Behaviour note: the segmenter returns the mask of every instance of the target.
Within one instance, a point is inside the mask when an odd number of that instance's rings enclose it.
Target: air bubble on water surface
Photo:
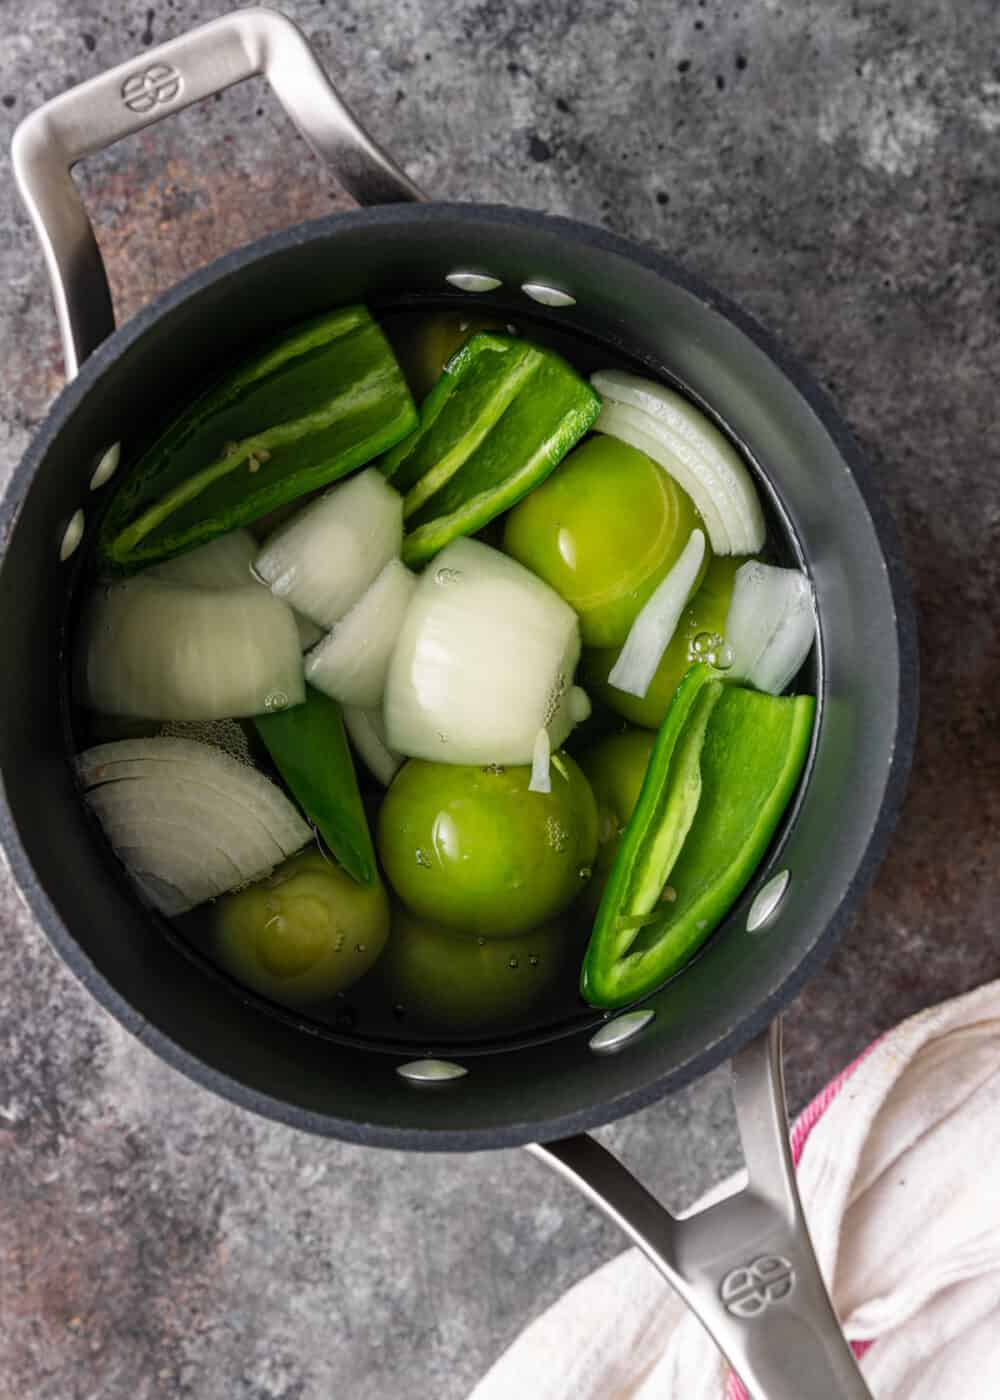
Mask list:
[[[698,660],[707,659],[709,655],[722,645],[724,639],[716,633],[704,631],[697,634],[690,643],[689,652],[690,658]]]
[[[517,969],[519,965],[518,957],[511,956],[508,961],[508,966],[512,969]]]
[[[366,945],[363,943],[357,943],[355,946],[355,952],[360,954],[366,952]]]
[[[289,702],[288,693],[278,690],[266,696],[264,704],[265,712],[270,713],[276,713],[288,708]]]
[[[532,954],[529,957],[529,964],[533,967],[538,967],[540,960],[538,955]]]
[[[441,586],[453,585],[459,583],[462,577],[462,571],[447,567],[440,567],[435,573],[435,582]]]
[[[504,766],[497,763],[492,763],[483,765],[482,770],[483,774],[498,775],[503,775],[505,771]]]
[[[397,1019],[403,1019],[406,1014],[406,1007],[401,1003],[395,1003],[392,1007],[392,1014]]]
[[[560,673],[551,688],[547,697],[543,713],[542,727],[547,728],[556,714],[566,692],[568,682],[565,673]]]
[[[592,874],[592,868],[588,866],[582,866],[578,871],[578,877],[582,880],[588,880]]]
[[[432,861],[430,855],[422,848],[417,847],[415,854],[416,863],[423,868],[432,868]]]
[[[548,845],[557,855],[564,852],[568,843],[568,834],[566,830],[554,817],[550,816],[546,821],[546,837]]]
[[[440,743],[445,744],[449,742],[448,736],[442,731],[437,731],[437,737]]]
[[[730,669],[734,663],[735,657],[734,651],[728,643],[722,642],[720,646],[714,649],[706,655],[705,660],[717,670],[725,671]]]
[[[481,947],[485,946],[487,941],[485,937],[479,935],[476,940],[477,944]]]

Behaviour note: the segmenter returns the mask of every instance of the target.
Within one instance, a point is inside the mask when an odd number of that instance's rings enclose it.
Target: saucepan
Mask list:
[[[16,175],[41,240],[54,291],[69,379],[15,472],[0,517],[0,743],[2,839],[19,888],[58,952],[104,1007],[150,1048],[204,1087],[295,1128],[376,1147],[456,1152],[529,1145],[617,1223],[697,1312],[752,1394],[770,1400],[825,1400],[869,1395],[833,1313],[810,1246],[790,1162],[780,1060],[778,1013],[827,957],[882,856],[904,788],[916,722],[916,639],[898,543],[855,443],[823,392],[751,318],[667,257],[590,226],[517,208],[430,202],[372,141],[336,95],[300,31],[277,12],[248,8],[203,26],[50,101],[22,122],[13,143]],[[581,1015],[544,1033],[458,1046],[367,1039],[356,1026],[320,1026],[238,990],[139,904],[84,811],[69,758],[70,713],[64,663],[78,577],[110,474],[146,429],[260,341],[321,310],[362,300],[377,308],[468,306],[510,319],[527,315],[679,385],[713,412],[755,465],[772,515],[815,588],[819,627],[814,672],[820,718],[798,803],[750,888],[692,966],[641,1005],[619,1015]],[[186,278],[116,331],[101,256],[69,173],[73,162],[194,102],[258,73],[266,76],[298,128],[364,208],[266,236]],[[729,1058],[748,1184],[699,1214],[675,1220],[586,1131],[658,1100]]]

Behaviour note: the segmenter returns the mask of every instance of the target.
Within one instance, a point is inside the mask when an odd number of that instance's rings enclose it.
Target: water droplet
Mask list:
[[[587,880],[591,878],[592,870],[590,866],[582,866],[578,872],[578,877],[582,880]]]
[[[456,569],[445,567],[440,567],[435,574],[435,582],[439,585],[444,586],[457,584],[461,581],[462,575],[461,571]]]
[[[519,965],[518,957],[511,956],[508,961],[508,966],[512,969],[517,969]]]
[[[722,644],[722,638],[715,633],[705,631],[697,634],[690,643],[689,654],[692,659],[707,659],[708,655]]]
[[[266,696],[264,704],[265,711],[269,713],[273,713],[281,711],[288,707],[289,703],[289,698],[286,692],[278,690]]]
[[[485,946],[487,941],[485,937],[481,936],[477,936],[476,943],[481,947]]]
[[[432,861],[430,855],[422,848],[417,848],[415,855],[416,863],[423,868],[432,868]]]
[[[735,657],[734,651],[728,643],[722,642],[721,645],[706,655],[705,660],[712,666],[718,670],[723,671],[729,670],[734,663]]]
[[[540,961],[538,955],[532,954],[529,957],[529,964],[534,967],[538,966]]]
[[[565,850],[568,843],[568,833],[555,817],[549,816],[546,821],[546,837],[548,845],[556,854],[560,854]]]

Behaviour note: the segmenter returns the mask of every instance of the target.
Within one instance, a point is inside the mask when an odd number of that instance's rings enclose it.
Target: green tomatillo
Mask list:
[[[294,856],[263,881],[218,899],[214,907],[211,951],[216,961],[246,986],[280,1003],[296,1007],[324,1000],[355,983],[379,957],[389,932],[390,912],[386,891],[379,881],[363,886],[315,849]]]
[[[550,991],[567,965],[574,942],[566,919],[556,919],[526,933],[504,938],[476,937],[414,916],[401,907],[394,910],[391,935],[375,975],[406,1024],[469,1032],[487,1032],[522,1018]]]
[[[597,847],[597,807],[588,782],[574,761],[561,752],[552,759],[550,793],[529,792],[530,766],[456,765],[410,760],[395,777],[379,813],[377,841],[379,857],[391,886],[414,914],[473,936],[502,937],[524,933],[557,916],[573,902],[590,878]]]
[[[701,519],[689,497],[671,477],[642,452],[608,436],[594,436],[570,453],[548,479],[517,504],[508,516],[504,540],[505,550],[553,587],[578,614],[584,645],[602,647],[621,646],[640,610],[679,557]]]

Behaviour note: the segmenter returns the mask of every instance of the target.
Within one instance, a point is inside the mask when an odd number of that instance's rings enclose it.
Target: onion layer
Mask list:
[[[403,499],[383,478],[378,469],[370,468],[337,486],[306,508],[269,538],[255,560],[255,572],[275,595],[319,625],[329,629],[352,608],[389,560],[401,552]]]
[[[387,740],[381,707],[370,709],[345,706],[343,710],[343,718],[346,730],[360,757],[374,777],[384,786],[388,787],[404,761],[403,757],[389,748]]]
[[[573,724],[570,701],[573,674],[581,648],[576,613],[547,585],[511,558],[477,541],[462,538],[447,546],[420,578],[389,666],[385,697],[386,730],[390,746],[407,756],[455,764],[530,764],[539,728],[547,728],[553,748],[562,744]]]
[[[237,529],[218,537],[203,545],[143,571],[143,578],[153,577],[167,582],[200,588],[225,588],[247,586],[253,581],[251,568],[259,546],[251,533],[243,529]]]
[[[707,417],[679,394],[663,386],[621,371],[609,370],[596,372],[590,379],[605,403],[594,429],[615,435],[646,452],[661,464],[691,496],[704,519],[715,554],[754,554],[762,548],[765,537],[765,524],[753,480],[739,453]]]
[[[705,552],[705,536],[701,530],[695,529],[676,562],[636,617],[617,660],[608,677],[609,683],[621,691],[644,698],[687,604],[700,579]]]
[[[147,899],[163,913],[171,917],[270,872],[275,865],[310,842],[313,833],[281,791],[263,775],[206,744],[183,739],[157,738],[121,741],[92,748],[79,755],[76,765],[88,800],[111,843]]]
[[[372,708],[381,704],[390,658],[417,580],[399,559],[392,559],[354,606],[305,658],[305,672],[308,682],[334,699],[355,707]]]
[[[744,680],[757,689],[778,696],[796,675],[813,645],[816,629],[813,593],[808,579],[801,572],[751,561],[739,568],[735,574],[732,598],[726,624],[726,640],[733,653],[732,678]]]
[[[90,707],[108,714],[164,720],[204,720],[245,717],[301,703],[305,694],[297,629],[291,610],[253,582],[237,588],[192,588],[143,574],[95,591],[80,626],[77,675],[80,698]]]

